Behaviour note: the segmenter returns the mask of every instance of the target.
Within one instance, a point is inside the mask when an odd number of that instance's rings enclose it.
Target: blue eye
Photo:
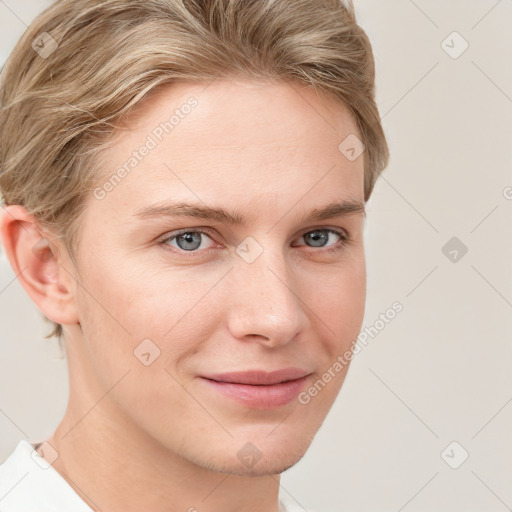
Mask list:
[[[317,230],[310,231],[301,236],[300,239],[304,239],[306,242],[311,244],[310,247],[326,247],[331,237],[330,235],[335,235],[339,238],[341,242],[346,242],[348,238],[344,232],[336,230],[330,229],[315,229]],[[334,245],[338,245],[335,241]]]
[[[190,253],[199,253],[214,247],[215,243],[208,232],[196,229],[190,229],[177,232],[159,241],[162,246],[172,247],[175,252]],[[297,239],[305,241],[292,247],[307,245],[308,247],[321,249],[326,247],[326,251],[335,251],[343,249],[346,244],[350,241],[349,235],[343,230],[337,230],[324,228],[309,231]],[[213,243],[209,247],[201,247],[205,237]]]
[[[179,247],[184,250],[195,250],[199,248],[201,244],[201,234],[196,232],[192,232],[190,233],[186,233],[178,235],[174,239]]]
[[[188,252],[192,252],[197,251],[201,245],[203,235],[207,237],[211,240],[207,232],[196,230],[188,230],[177,233],[170,236],[161,241],[162,244],[167,245],[167,242],[176,241],[177,248]]]

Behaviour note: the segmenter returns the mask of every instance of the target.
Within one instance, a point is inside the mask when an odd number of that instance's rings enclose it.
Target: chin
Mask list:
[[[248,437],[241,441],[239,437],[229,441],[229,445],[220,446],[207,460],[203,458],[194,460],[197,465],[212,471],[245,477],[255,477],[273,475],[277,475],[292,467],[302,459],[310,445],[314,436],[308,436],[305,432],[303,437],[291,437],[287,435],[277,435],[277,431],[269,435],[267,430],[266,434],[251,442]],[[284,429],[283,434],[288,434]]]
[[[234,463],[232,459],[226,460],[219,460],[207,462],[197,462],[200,466],[211,471],[228,474],[235,476],[246,477],[259,477],[273,475],[278,475],[292,467],[300,461],[307,450],[305,450],[300,453],[289,454],[285,457],[274,457],[270,460],[261,458],[253,467],[246,467],[238,461]]]

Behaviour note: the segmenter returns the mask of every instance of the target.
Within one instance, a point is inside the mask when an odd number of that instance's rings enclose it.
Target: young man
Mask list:
[[[70,390],[68,408],[54,435],[39,442],[23,440],[0,468],[0,511],[33,511],[270,512],[304,510],[296,501],[279,493],[280,474],[301,459],[329,411],[343,383],[364,314],[366,280],[363,238],[364,208],[379,174],[387,165],[388,151],[374,99],[374,64],[369,40],[355,21],[353,5],[336,0],[60,0],[38,17],[17,45],[2,74],[0,122],[0,187],[4,200],[0,232],[8,259],[21,284],[64,342],[68,362]]]

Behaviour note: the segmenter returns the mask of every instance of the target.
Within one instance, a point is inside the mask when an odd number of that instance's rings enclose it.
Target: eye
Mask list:
[[[195,229],[187,229],[166,236],[159,241],[160,245],[164,246],[169,250],[185,253],[199,253],[215,247],[215,243],[207,231]],[[327,248],[326,251],[334,251],[341,250],[350,240],[349,235],[343,230],[337,230],[329,228],[314,229],[304,234],[297,240],[305,242],[292,245],[295,247],[303,245],[307,245],[313,248]],[[210,246],[204,244],[205,238],[211,242]]]
[[[344,231],[324,228],[326,229],[316,229],[308,232],[301,236],[298,240],[304,240],[309,247],[316,247],[318,248],[329,247],[329,250],[334,250],[341,249],[349,240],[348,234]],[[329,242],[333,240],[334,237],[334,243],[329,244]],[[337,237],[339,241],[335,241]]]
[[[213,241],[207,232],[199,230],[185,230],[187,231],[178,232],[159,241],[163,245],[169,245],[182,251],[191,252],[195,252],[201,249],[207,249],[213,247],[202,247],[203,238],[206,237],[213,242]],[[175,242],[177,245],[173,245],[168,242]]]

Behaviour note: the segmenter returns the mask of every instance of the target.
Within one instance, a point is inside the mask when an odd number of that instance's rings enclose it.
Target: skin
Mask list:
[[[221,79],[208,85],[184,82],[166,86],[140,104],[127,121],[128,130],[118,131],[100,158],[107,178],[143,144],[148,134],[193,95],[199,104],[102,200],[89,196],[81,227],[78,268],[74,267],[61,241],[55,237],[46,249],[38,225],[21,205],[5,207],[0,231],[9,261],[28,294],[47,317],[63,325],[69,370],[70,397],[67,412],[48,443],[59,453],[53,465],[93,510],[230,512],[277,511],[280,474],[302,458],[341,389],[348,365],[305,405],[295,400],[267,411],[244,406],[212,390],[199,376],[206,373],[262,369],[270,371],[293,366],[309,370],[305,391],[355,342],[364,316],[366,277],[363,239],[364,211],[313,222],[301,220],[313,209],[344,200],[364,202],[363,174],[364,156],[350,162],[337,148],[350,133],[360,136],[354,116],[339,100],[295,82]],[[226,209],[248,217],[242,225],[188,217],[135,219],[135,210],[161,200],[192,202]],[[159,245],[159,240],[185,228],[209,229],[210,236],[200,236],[195,253],[181,249],[177,239]],[[145,338],[153,341],[161,354],[147,367],[133,353]],[[253,263],[247,263],[235,250],[250,235],[263,249]],[[321,231],[326,237],[325,246],[314,245],[302,235],[326,228],[344,230],[351,238],[344,244],[338,235]],[[251,468],[241,463],[236,453],[250,441],[262,456]]]

